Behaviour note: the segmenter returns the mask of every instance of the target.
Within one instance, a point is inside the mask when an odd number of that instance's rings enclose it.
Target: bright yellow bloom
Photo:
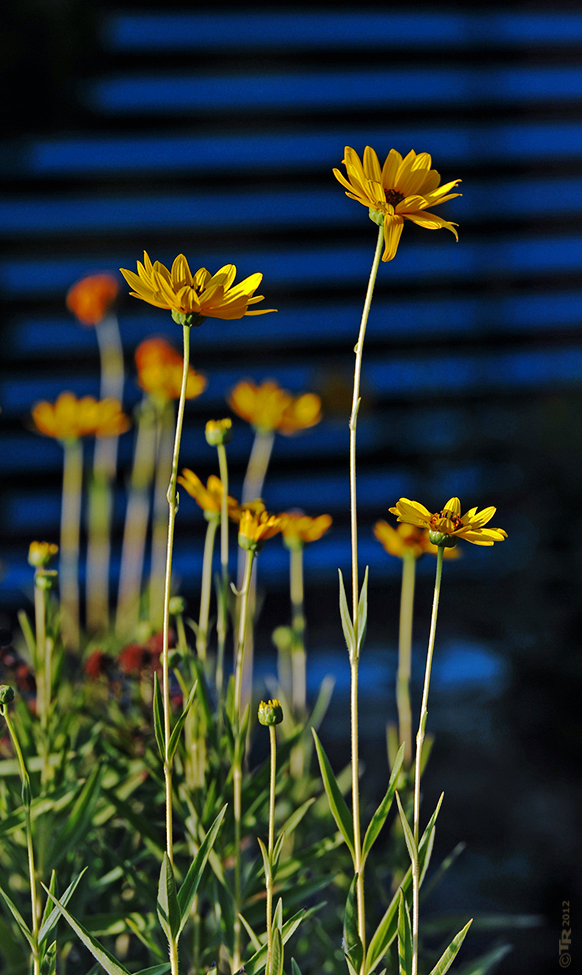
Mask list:
[[[269,432],[275,430],[286,435],[290,435],[317,424],[321,418],[321,400],[316,394],[307,393],[294,397],[288,390],[282,389],[274,380],[267,380],[259,386],[248,380],[243,380],[237,384],[231,392],[228,401],[233,411],[253,425],[259,432]]]
[[[135,357],[140,387],[151,396],[167,401],[180,398],[183,370],[183,358],[168,341],[160,336],[144,340],[135,350]],[[189,366],[186,393],[186,399],[193,399],[202,393],[207,384],[206,378]]]
[[[240,518],[238,541],[240,547],[247,550],[260,551],[265,541],[282,531],[284,523],[284,516],[270,515],[265,509],[262,503],[253,502],[254,510],[250,506],[244,509]]]
[[[171,311],[173,319],[179,324],[199,326],[207,316],[231,321],[247,315],[256,315],[268,313],[276,309],[248,310],[248,306],[265,299],[254,294],[262,279],[262,274],[256,272],[234,286],[236,266],[230,264],[222,267],[213,275],[203,267],[192,275],[185,255],[180,255],[174,260],[171,271],[158,261],[153,264],[144,250],[144,264],[137,262],[137,274],[129,270],[119,269],[132,289],[130,294],[155,306]]]
[[[222,506],[223,488],[222,481],[214,475],[209,475],[206,488],[200,479],[189,469],[183,469],[182,475],[178,477],[178,481],[195,500],[203,511],[209,514],[220,514]],[[228,495],[227,500],[228,513],[232,518],[234,510],[239,511],[237,500]]]
[[[37,568],[46,567],[56,555],[59,549],[58,545],[54,543],[33,541],[30,544],[29,548],[28,561],[30,565]]]
[[[427,229],[448,228],[458,240],[457,225],[426,211],[429,207],[445,202],[462,194],[449,192],[459,184],[458,178],[440,187],[440,174],[431,168],[432,160],[428,153],[417,153],[412,150],[403,158],[395,149],[391,149],[381,169],[376,151],[368,146],[364,150],[363,164],[353,148],[346,147],[343,162],[346,167],[348,179],[337,169],[333,170],[335,176],[347,191],[346,195],[369,208],[371,220],[384,227],[384,245],[383,261],[392,260],[396,254],[405,218]]]
[[[395,507],[389,509],[391,513],[397,515],[398,521],[428,529],[431,534],[431,540],[436,544],[444,542],[446,538],[450,539],[449,544],[454,544],[459,537],[480,546],[491,546],[496,541],[503,541],[508,535],[503,529],[483,527],[491,520],[496,511],[496,507],[489,507],[478,513],[476,506],[461,516],[461,507],[459,499],[454,497],[450,499],[441,511],[432,514],[422,505],[417,502],[402,498],[397,503]]]
[[[409,524],[399,524],[395,530],[386,520],[379,520],[374,526],[374,535],[383,546],[388,554],[403,559],[409,557],[417,559],[425,553],[436,555],[439,547],[431,543],[428,531]],[[460,554],[456,548],[444,548],[444,558],[457,558]]]
[[[83,325],[94,326],[100,323],[117,297],[119,290],[118,280],[111,274],[105,273],[89,276],[84,278],[71,287],[67,294],[66,301],[67,306]]]
[[[32,408],[32,418],[40,433],[63,441],[74,440],[87,435],[95,435],[99,437],[117,436],[129,429],[130,424],[129,420],[122,411],[119,401],[111,397],[98,402],[92,395],[79,399],[71,392],[60,393],[54,405],[45,400],[38,403]]]
[[[306,543],[319,540],[332,524],[332,517],[326,513],[313,519],[298,509],[283,513],[284,523],[282,532],[285,544],[290,548],[302,547]]]

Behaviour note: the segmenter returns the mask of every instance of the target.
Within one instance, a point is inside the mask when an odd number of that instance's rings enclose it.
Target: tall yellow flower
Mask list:
[[[207,316],[231,321],[247,315],[257,315],[275,311],[275,309],[248,310],[249,306],[264,300],[262,296],[254,294],[262,279],[262,274],[255,273],[244,279],[235,286],[236,266],[231,264],[225,265],[213,275],[203,267],[192,274],[185,256],[181,254],[174,261],[170,270],[158,261],[153,264],[144,250],[144,263],[137,262],[137,273],[121,268],[121,272],[132,289],[130,294],[155,306],[171,311],[172,317],[178,324],[200,326]]]
[[[262,503],[254,502],[244,509],[240,518],[238,540],[239,546],[246,550],[258,553],[261,549],[265,541],[282,531],[285,523],[285,516],[269,514]]]
[[[62,392],[54,404],[44,401],[39,402],[32,408],[32,418],[39,432],[62,441],[75,440],[87,435],[102,437],[118,436],[129,428],[130,424],[129,420],[122,411],[120,401],[110,398],[98,401],[90,395],[79,399],[71,392]]]
[[[180,398],[183,369],[183,358],[164,337],[153,337],[142,342],[135,351],[139,386],[152,397],[167,401]],[[206,378],[189,366],[186,393],[186,399],[194,399],[203,392],[207,384]]]
[[[374,526],[374,534],[376,538],[382,545],[388,554],[403,559],[409,557],[417,559],[425,553],[436,555],[439,548],[430,541],[428,530],[404,523],[398,525],[396,529],[384,520],[379,520]],[[457,558],[460,554],[457,548],[444,548],[444,558]]]
[[[395,514],[400,522],[428,529],[432,543],[453,546],[460,537],[476,545],[491,546],[497,541],[503,541],[508,535],[503,529],[483,527],[489,522],[496,512],[496,507],[488,507],[480,512],[474,507],[461,516],[461,506],[458,498],[452,497],[440,512],[432,513],[420,503],[402,497],[395,506],[389,509],[391,513]]]
[[[102,321],[117,297],[119,290],[118,280],[111,274],[105,273],[86,277],[79,281],[69,289],[66,299],[66,304],[69,309],[84,326],[96,326]]]
[[[205,513],[212,515],[218,515],[221,511],[223,491],[222,481],[214,475],[209,475],[206,488],[200,479],[189,469],[183,469],[182,474],[177,480],[195,500]],[[232,518],[234,512],[240,510],[237,501],[229,495],[227,499],[228,513]]]
[[[332,523],[332,517],[326,513],[314,518],[305,515],[301,510],[292,510],[283,513],[284,523],[282,529],[283,539],[288,548],[302,547],[306,543],[318,540],[327,532]]]
[[[431,168],[432,160],[428,153],[417,153],[412,150],[403,158],[395,149],[391,149],[381,169],[375,150],[368,146],[364,150],[363,163],[352,148],[346,146],[343,162],[346,168],[348,179],[337,169],[333,170],[335,176],[346,189],[346,195],[369,208],[370,218],[376,223],[384,226],[384,250],[382,261],[392,260],[396,254],[405,218],[427,229],[448,228],[458,240],[457,225],[427,211],[429,207],[445,202],[462,194],[449,192],[460,183],[459,178],[439,187],[440,174]]]
[[[321,400],[316,394],[307,393],[294,397],[289,391],[282,388],[273,380],[268,380],[259,385],[249,380],[243,380],[236,385],[231,392],[228,401],[233,411],[253,425],[259,432],[266,433],[275,430],[286,435],[290,435],[317,424],[321,418]]]

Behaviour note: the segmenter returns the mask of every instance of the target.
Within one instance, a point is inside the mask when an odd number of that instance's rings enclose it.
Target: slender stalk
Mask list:
[[[243,582],[240,591],[239,621],[235,675],[235,684],[234,703],[235,717],[240,721],[242,717],[242,676],[246,646],[249,597],[251,586],[251,579],[255,553],[251,550],[247,550],[244,568]]]
[[[151,559],[149,594],[149,616],[152,627],[157,633],[163,627],[163,597],[166,566],[167,528],[167,488],[172,475],[172,445],[175,428],[174,406],[172,401],[159,405],[156,426],[156,465],[153,506]]]
[[[402,563],[402,576],[400,610],[398,670],[397,676],[396,693],[398,716],[399,738],[400,744],[405,743],[405,747],[403,764],[408,770],[412,763],[412,722],[410,692],[413,612],[415,586],[416,558],[412,554],[403,556]]]
[[[122,546],[121,562],[116,621],[116,635],[127,640],[134,635],[139,619],[139,610],[145,549],[150,505],[149,492],[154,472],[155,460],[156,440],[155,406],[146,398],[138,410],[137,421],[137,434]]]
[[[292,622],[293,638],[291,650],[292,678],[292,701],[295,717],[304,717],[306,709],[306,659],[304,643],[305,622],[304,607],[303,544],[299,544],[290,548],[290,596],[292,608]]]
[[[78,576],[83,465],[82,444],[81,440],[63,440],[64,458],[62,499],[60,553],[60,583],[63,641],[67,649],[78,651],[80,638],[79,617],[79,589]]]
[[[216,671],[216,686],[219,698],[222,693],[224,678],[224,665],[226,638],[228,623],[227,605],[229,586],[229,574],[228,570],[229,550],[228,494],[229,488],[227,456],[224,444],[218,444],[217,449],[222,490],[221,517],[220,515],[221,534],[220,539],[221,577],[217,617],[217,635],[218,641]]]
[[[416,741],[415,775],[414,794],[414,826],[413,831],[415,843],[418,849],[419,831],[420,786],[422,763],[422,751],[425,735],[425,730],[428,713],[428,700],[440,594],[443,557],[444,549],[439,545],[438,550],[432,611],[422,700],[419,724]],[[419,898],[420,878],[418,856],[412,865],[413,899],[412,935],[413,946],[412,975],[417,975],[418,969]]]
[[[354,630],[357,626],[357,616],[359,583],[358,570],[357,508],[356,493],[356,438],[357,418],[360,402],[360,382],[364,340],[373,293],[383,245],[383,226],[378,228],[378,237],[365,299],[357,343],[355,347],[355,364],[352,406],[349,424],[350,436],[350,493],[352,572],[352,601]],[[357,892],[358,933],[365,951],[365,910],[363,869],[361,859],[361,838],[359,798],[358,711],[358,660],[355,653],[351,663],[351,754],[352,776],[352,805],[354,836],[354,869],[358,875]]]
[[[268,856],[270,868],[266,884],[266,920],[267,942],[267,954],[266,971],[270,972],[272,948],[272,912],[273,890],[273,862],[274,840],[275,806],[276,776],[276,728],[273,724],[269,726],[270,742],[270,784],[269,817]]]
[[[208,522],[204,546],[202,576],[200,607],[198,629],[196,640],[196,647],[199,660],[204,663],[206,659],[207,646],[212,575],[212,566],[215,537],[219,521],[219,516],[212,514],[208,517]]]
[[[48,734],[52,684],[52,639],[47,638],[46,625],[46,590],[42,583],[38,568],[35,573],[35,590],[34,594],[35,614],[37,689],[37,708],[39,713],[42,736],[42,757],[41,782],[44,789],[50,778],[50,746]]]

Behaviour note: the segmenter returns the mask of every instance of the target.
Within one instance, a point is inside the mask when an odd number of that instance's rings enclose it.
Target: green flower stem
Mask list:
[[[116,476],[118,436],[97,439],[95,444],[93,478],[90,491],[87,566],[87,628],[92,632],[104,632],[108,629],[109,606],[109,571],[111,540],[112,486]],[[124,371],[123,353],[117,320],[114,315],[107,315],[96,327],[101,363],[101,399],[112,397],[121,402],[123,397]]]
[[[217,448],[220,476],[222,487],[222,498],[220,522],[221,528],[221,543],[220,547],[221,569],[221,578],[217,617],[217,634],[218,642],[216,672],[216,687],[220,698],[222,693],[224,678],[224,665],[226,638],[228,623],[228,614],[227,609],[228,603],[229,581],[228,563],[229,555],[228,492],[229,488],[228,469],[226,450],[224,444],[218,444]]]
[[[303,545],[300,543],[290,549],[290,596],[292,608],[292,622],[293,638],[291,650],[292,684],[292,703],[295,716],[300,718],[305,715],[306,707],[306,657],[304,643],[305,624],[304,605]]]
[[[38,940],[40,925],[41,906],[38,897],[32,833],[30,780],[22,752],[8,709],[8,704],[0,705],[0,712],[4,717],[18,762],[22,785],[22,801],[25,813],[25,830],[26,834],[30,890],[32,922],[32,936],[33,946],[32,951],[33,975],[40,975],[40,956]]]
[[[168,484],[172,476],[172,443],[176,424],[174,406],[171,401],[157,404],[156,437],[156,462],[153,507],[150,579],[149,592],[149,615],[151,626],[158,633],[163,624],[164,584],[166,568],[167,528],[167,496]]]
[[[167,543],[163,612],[162,694],[164,715],[164,738],[165,744],[164,775],[166,791],[166,846],[168,858],[173,866],[172,788],[172,764],[168,756],[168,750],[170,739],[169,649],[169,608],[171,592],[171,579],[175,520],[177,508],[176,495],[180,445],[184,414],[188,375],[190,338],[190,328],[183,325],[184,363],[180,398],[177,416],[170,482],[167,490],[168,514]],[[172,967],[172,975],[178,975],[177,960],[177,946],[175,946],[175,958],[170,944],[170,959]]]
[[[382,253],[383,241],[383,226],[379,226],[377,242],[366,294],[357,343],[355,347],[355,364],[352,406],[349,424],[350,436],[350,502],[351,524],[352,578],[352,601],[354,630],[357,625],[357,614],[359,589],[358,570],[356,478],[356,436],[357,418],[360,402],[360,382],[364,340],[377,273]],[[354,870],[358,874],[357,895],[358,931],[365,952],[365,918],[364,881],[361,857],[361,839],[359,797],[358,715],[358,660],[354,653],[351,663],[351,753],[352,775],[352,804],[354,835]]]
[[[62,637],[66,648],[76,652],[79,648],[80,633],[79,624],[79,593],[78,574],[83,465],[82,441],[79,439],[63,441],[64,459],[61,522],[60,557],[60,583],[62,622]]]
[[[414,793],[414,824],[413,833],[416,846],[418,848],[419,834],[420,788],[422,761],[422,751],[425,735],[426,722],[428,714],[428,700],[439,603],[444,548],[439,545],[438,550],[432,611],[421,708],[419,725],[416,741],[415,776]],[[413,952],[412,967],[412,975],[417,975],[418,969],[419,898],[420,880],[418,856],[412,864],[413,908],[412,927]]]
[[[137,411],[137,433],[123,538],[115,633],[122,639],[130,639],[134,636],[138,622],[145,549],[150,505],[149,492],[154,473],[155,460],[156,418],[155,408],[147,396]]]
[[[403,764],[406,769],[410,768],[412,761],[412,723],[410,691],[413,613],[415,587],[416,559],[413,554],[405,555],[402,560],[402,573],[399,634],[399,649],[396,694],[398,715],[399,743],[405,743]]]
[[[35,574],[35,587],[34,596],[35,612],[37,695],[37,706],[39,713],[42,736],[42,757],[41,780],[43,788],[47,785],[51,775],[50,764],[50,746],[48,733],[52,686],[52,656],[53,640],[47,637],[46,626],[46,589],[39,582],[39,570]]]
[[[241,884],[242,792],[242,750],[238,738],[241,732],[240,727],[242,719],[242,677],[244,661],[250,586],[255,552],[247,549],[244,569],[243,584],[240,590],[239,623],[234,692],[234,721],[237,740],[235,744],[235,760],[233,764],[233,796],[235,839],[234,843],[235,869],[233,970],[237,972],[241,964],[241,927],[239,915],[242,907],[241,898],[242,889]]]
[[[266,971],[270,972],[272,948],[272,917],[273,885],[274,881],[273,872],[274,835],[275,813],[276,769],[276,725],[269,725],[270,743],[270,787],[269,812],[268,857],[270,868],[266,884],[266,920],[267,942],[267,954]]]
[[[200,605],[198,628],[196,639],[196,648],[199,659],[203,664],[206,660],[206,656],[208,640],[208,633],[212,575],[212,566],[215,537],[219,521],[219,515],[211,514],[208,519],[204,548]]]

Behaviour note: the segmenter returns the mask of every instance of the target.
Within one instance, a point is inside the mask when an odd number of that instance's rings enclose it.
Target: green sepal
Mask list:
[[[359,658],[360,652],[364,642],[367,626],[367,619],[368,601],[367,597],[368,587],[369,568],[367,565],[358,601],[357,622],[356,658]]]
[[[166,851],[164,851],[160,872],[157,903],[157,912],[161,927],[170,943],[175,943],[180,929],[180,910],[176,890],[175,880],[172,865]]]
[[[344,798],[339,788],[328,759],[315,731],[312,727],[312,731],[324,786],[328,799],[331,811],[337,825],[354,859],[354,843],[352,818]]]
[[[399,975],[411,975],[412,971],[412,959],[413,955],[412,942],[412,935],[409,910],[401,887],[399,893],[398,924],[398,943]]]
[[[198,681],[195,681],[192,687],[182,713],[178,719],[172,731],[168,748],[168,762],[172,761],[174,755],[179,742],[180,735],[195,697],[197,685]]]
[[[363,866],[369,853],[385,822],[391,807],[404,755],[405,744],[403,743],[400,747],[393,766],[386,794],[372,818],[366,831],[362,848],[362,854],[361,861]]]
[[[355,873],[349,889],[344,915],[343,936],[343,948],[349,967],[359,974],[361,969],[363,958],[363,947],[358,930],[357,904],[356,899],[356,891],[359,874]]]
[[[429,975],[444,975],[448,971],[456,956],[472,923],[472,918],[459,933],[455,936],[450,944],[445,950],[437,963],[431,971]]]
[[[166,756],[165,741],[163,718],[163,702],[161,690],[157,675],[154,671],[153,704],[154,732],[161,759],[165,761]]]
[[[396,791],[396,797],[400,818],[407,847],[412,864],[418,864],[418,848],[412,831],[409,824],[398,793]]]
[[[97,939],[90,935],[88,931],[71,915],[60,901],[43,885],[46,892],[59,909],[61,913],[75,932],[80,940],[91,953],[96,960],[109,975],[129,975],[128,970],[103,947]]]
[[[177,899],[180,916],[178,935],[182,932],[190,914],[191,906],[200,883],[205,866],[214,844],[227,809],[226,803],[220,811],[209,829],[189,869],[177,895]]]
[[[342,572],[338,567],[339,581],[339,604],[342,627],[348,651],[351,660],[355,652],[355,636],[353,623],[349,612]]]

